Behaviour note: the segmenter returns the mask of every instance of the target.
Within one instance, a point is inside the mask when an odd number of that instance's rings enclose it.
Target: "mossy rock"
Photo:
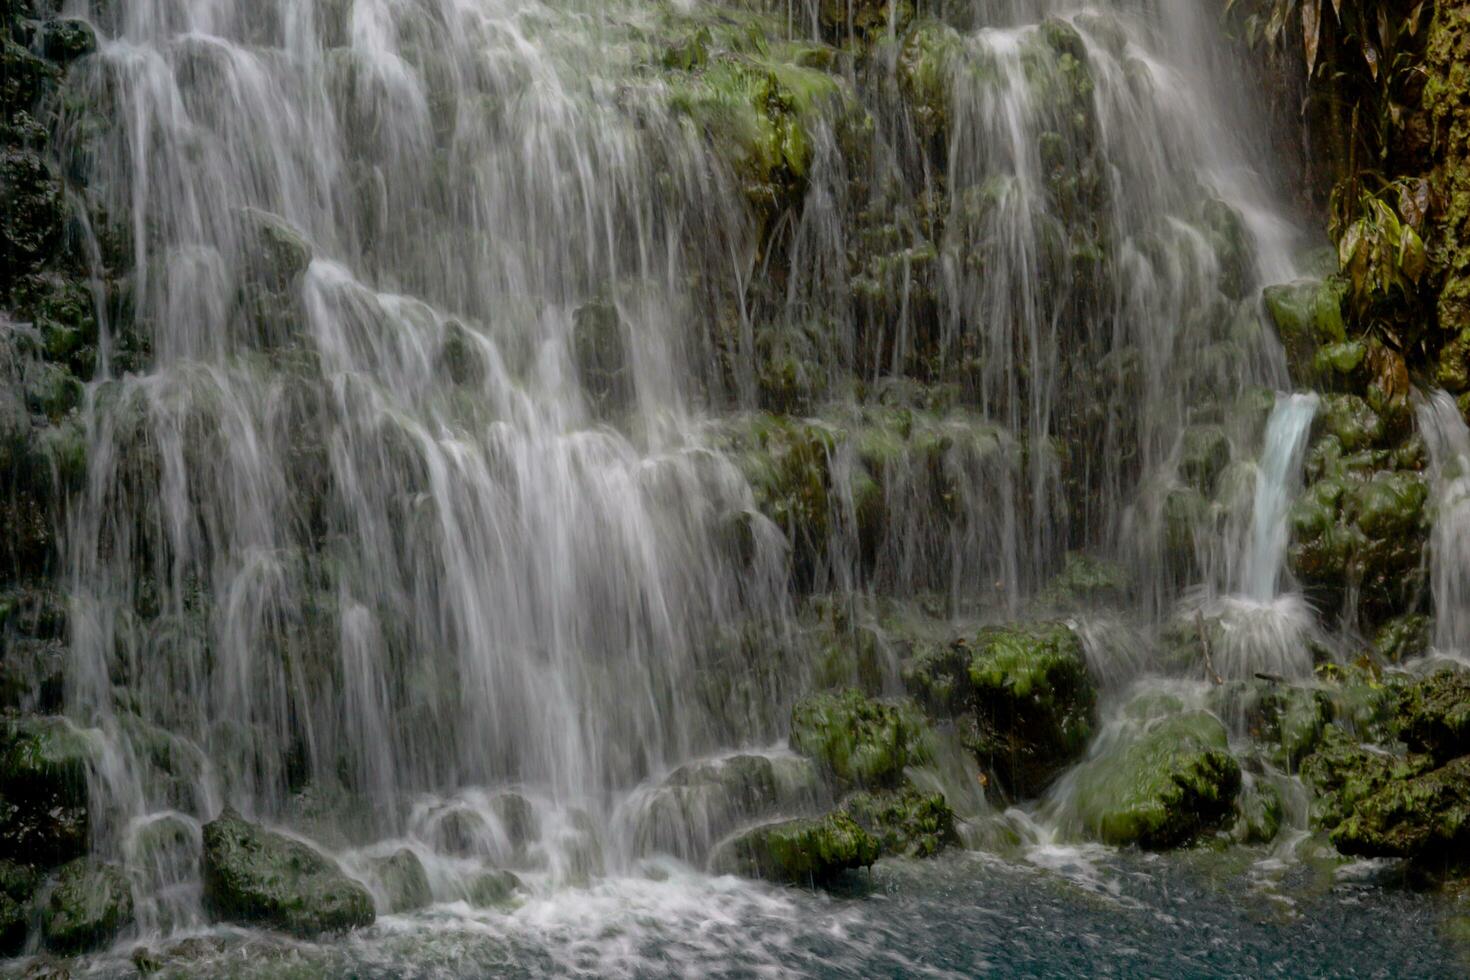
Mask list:
[[[1398,664],[1418,658],[1428,651],[1432,638],[1432,619],[1421,613],[1409,613],[1391,619],[1382,624],[1376,632],[1373,641],[1373,654],[1380,660],[1387,663]]]
[[[387,900],[388,912],[401,913],[423,908],[432,903],[432,892],[423,864],[413,851],[403,848],[391,855],[371,862],[371,870]]]
[[[67,865],[60,871],[41,911],[41,928],[44,945],[54,953],[79,954],[106,948],[133,920],[133,898],[128,879],[118,867],[85,859],[80,859]]]
[[[28,866],[8,861],[0,861],[0,958],[18,956],[25,947],[31,915],[31,902],[41,882],[41,875]]]
[[[1222,827],[1233,814],[1235,801],[1241,786],[1241,769],[1229,750],[1227,733],[1218,719],[1202,711],[1156,718],[1138,732],[1127,734],[1116,752],[1107,752],[1083,764],[1071,788],[1082,825],[1089,834],[1106,843],[1119,846],[1132,845],[1154,850],[1184,846]]]
[[[1331,841],[1344,854],[1424,860],[1450,860],[1463,866],[1470,855],[1470,755],[1408,779],[1391,781],[1356,804],[1351,814],[1331,832]]]
[[[1118,563],[1077,552],[1069,552],[1066,556],[1063,570],[1054,577],[1043,592],[1043,600],[1063,607],[1114,604],[1124,601],[1131,588],[1131,579],[1127,570]]]
[[[609,419],[627,411],[631,405],[635,391],[623,322],[615,306],[608,301],[598,300],[580,306],[573,315],[572,349],[576,370],[593,412],[598,418]]]
[[[1470,754],[1470,672],[1463,669],[1442,669],[1419,681],[1401,692],[1396,723],[1397,734],[1411,751],[1425,753],[1441,764],[1459,756]]]
[[[928,858],[946,848],[960,844],[953,811],[941,793],[924,793],[911,785],[900,790],[878,793],[858,792],[843,801],[840,809],[863,829],[878,838],[885,855]]]
[[[0,858],[52,867],[86,854],[89,844],[87,773],[94,749],[88,736],[60,717],[23,717],[0,724]]]
[[[205,905],[217,919],[253,925],[263,925],[306,938],[328,933],[337,933],[372,924],[375,918],[372,897],[362,885],[347,877],[333,861],[305,844],[246,821],[228,807],[220,816],[203,828],[203,876]]]
[[[1235,822],[1230,835],[1237,841],[1244,844],[1266,844],[1274,840],[1280,832],[1284,817],[1284,807],[1279,790],[1270,782],[1258,777],[1243,785],[1235,804]]]
[[[1342,306],[1346,285],[1335,277],[1323,280],[1303,280],[1293,283],[1269,286],[1262,292],[1265,305],[1286,351],[1289,371],[1294,382],[1309,385],[1320,380],[1316,359],[1320,349],[1347,342]]]
[[[960,644],[969,654],[965,680],[979,735],[972,747],[981,763],[996,775],[1005,790],[1021,798],[1037,796],[1068,766],[1082,755],[1092,735],[1097,693],[1089,673],[1079,637],[1063,623],[1040,623],[988,628]]]
[[[882,842],[857,824],[850,816],[839,812],[819,818],[801,818],[763,825],[740,833],[722,843],[716,850],[711,863],[714,871],[794,884],[823,884],[847,871],[870,866],[881,856]]]
[[[1315,791],[1311,806],[1311,819],[1314,826],[1330,832],[1351,815],[1358,803],[1372,796],[1389,785],[1410,780],[1432,769],[1434,763],[1427,755],[1415,754],[1399,757],[1363,745],[1337,725],[1325,728],[1321,743],[1315,752],[1303,762],[1300,772],[1303,780]]]
[[[1331,699],[1325,692],[1295,685],[1272,683],[1260,700],[1261,735],[1272,745],[1275,762],[1293,772],[1317,747],[1324,731],[1333,716]]]
[[[797,704],[792,713],[790,744],[795,751],[812,757],[840,792],[855,789],[892,789],[902,784],[906,768],[931,762],[935,749],[932,730],[915,704],[905,701],[874,700],[853,689],[837,692],[825,692],[807,698]]]
[[[520,880],[514,873],[504,870],[492,870],[475,875],[468,883],[466,891],[468,902],[477,907],[493,907],[506,905],[522,885]]]

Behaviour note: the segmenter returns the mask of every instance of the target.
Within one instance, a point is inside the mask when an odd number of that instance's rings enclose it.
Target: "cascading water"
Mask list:
[[[1431,590],[1435,613],[1434,646],[1444,654],[1463,658],[1470,654],[1470,431],[1452,396],[1438,390],[1420,401],[1417,414],[1432,464],[1431,481],[1436,516],[1430,544]]]
[[[813,596],[854,647],[864,625],[844,610],[854,597],[930,601],[942,617],[1002,618],[1026,607],[1077,549],[1123,557],[1146,616],[1169,611],[1187,585],[1275,605],[1314,396],[1280,395],[1263,431],[1252,407],[1287,383],[1281,349],[1257,316],[1260,282],[1292,277],[1289,228],[1252,161],[1265,143],[1237,105],[1206,14],[1191,3],[988,4],[890,36],[860,68],[835,43],[867,27],[832,24],[823,4],[656,4],[621,0],[140,0],[114,5],[67,2],[101,29],[101,50],[72,69],[68,94],[107,111],[56,135],[90,166],[98,215],[126,215],[134,337],[102,338],[107,357],[86,394],[87,480],[68,508],[64,561],[71,600],[66,716],[101,745],[90,773],[93,849],[129,868],[145,934],[183,933],[206,923],[194,861],[201,825],[227,806],[311,837],[364,879],[400,848],[420,858],[437,902],[466,899],[486,866],[517,868],[551,909],[559,889],[630,874],[661,854],[702,867],[723,837],[759,814],[808,812],[829,801],[814,766],[777,745],[815,667],[797,640]],[[987,812],[973,760],[947,742],[916,781]],[[1231,677],[1311,671],[1300,632],[1278,643],[1306,664],[1220,648],[1215,667]],[[1093,622],[1077,630],[1129,680],[1148,669],[1145,655]],[[1437,545],[1436,602],[1466,591],[1446,559],[1460,539]],[[895,652],[878,649],[875,688],[896,685]],[[1261,444],[1251,506],[1232,510]]]

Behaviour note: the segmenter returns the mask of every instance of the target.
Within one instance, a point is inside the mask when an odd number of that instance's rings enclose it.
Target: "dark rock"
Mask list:
[[[86,736],[60,717],[25,717],[0,724],[0,858],[53,867],[85,854],[89,845],[87,773],[92,748]]]
[[[1429,860],[1449,859],[1463,864],[1470,855],[1470,755],[1412,778],[1393,781],[1357,803],[1349,817],[1331,832],[1331,841],[1344,854]]]
[[[341,932],[372,924],[375,918],[372,897],[362,885],[345,876],[336,863],[305,844],[245,821],[229,807],[203,830],[204,858],[203,863],[204,899],[214,917],[227,921],[268,926],[302,937]]]
[[[56,953],[75,954],[90,952],[105,948],[133,921],[133,898],[128,879],[118,867],[85,859],[80,859],[67,865],[61,871],[41,911],[41,929],[45,946]]]
[[[910,785],[901,790],[878,793],[858,792],[844,799],[840,809],[860,827],[878,839],[884,854],[924,858],[933,856],[948,847],[958,845],[960,841],[955,825],[955,814],[941,793],[923,793]]]
[[[16,956],[23,951],[28,933],[32,899],[41,881],[41,876],[32,868],[9,861],[0,861],[0,958]]]
[[[387,898],[388,910],[393,913],[411,911],[428,906],[432,901],[431,889],[423,864],[411,850],[404,848],[385,858],[372,862],[372,871]]]
[[[1400,698],[1397,725],[1398,735],[1411,751],[1427,753],[1438,763],[1442,764],[1459,756],[1470,754],[1470,671],[1445,669],[1432,674],[1403,691]]]
[[[796,884],[820,884],[831,880],[844,871],[869,866],[879,858],[882,849],[880,841],[864,830],[848,815],[836,813],[822,818],[803,818],[768,824],[745,831],[722,843],[710,862],[715,871]]]

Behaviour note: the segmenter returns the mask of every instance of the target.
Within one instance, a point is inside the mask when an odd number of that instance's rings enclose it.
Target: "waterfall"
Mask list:
[[[1276,597],[1289,542],[1288,509],[1300,487],[1302,464],[1311,423],[1317,408],[1317,395],[1297,393],[1278,399],[1268,422],[1256,483],[1250,536],[1238,586],[1239,593],[1252,600],[1268,602]]]
[[[70,73],[68,96],[109,111],[57,137],[93,170],[92,205],[125,226],[130,333],[102,340],[114,352],[84,396],[88,476],[68,509],[64,560],[71,607],[66,714],[107,742],[95,849],[126,860],[138,832],[185,813],[188,840],[227,803],[263,819],[307,827],[320,799],[351,799],[362,816],[333,827],[335,847],[408,838],[421,853],[511,855],[496,809],[513,790],[548,815],[540,865],[573,882],[606,865],[588,839],[621,835],[604,853],[630,865],[648,840],[697,862],[730,816],[701,796],[699,833],[628,814],[638,800],[673,808],[657,779],[779,741],[812,666],[799,655],[795,607],[813,595],[943,596],[946,611],[1016,612],[1077,548],[1133,555],[1132,513],[1148,501],[1187,429],[1225,432],[1243,391],[1282,385],[1282,353],[1256,316],[1260,280],[1290,276],[1285,229],[1251,159],[1265,142],[1242,122],[1201,11],[1176,3],[977,5],[978,23],[927,21],[857,72],[819,41],[816,5],[735,5],[771,38],[757,45],[704,4],[590,0],[143,0],[68,7],[99,25],[102,49]],[[1316,401],[1294,394],[1271,413],[1241,593],[1274,598],[1286,544],[1284,519]],[[197,922],[195,885],[173,864],[153,870],[159,921]],[[677,51],[660,38],[699,13],[716,26]],[[1172,590],[1155,553],[1137,571]]]
[[[1435,515],[1430,543],[1431,589],[1435,618],[1434,646],[1443,653],[1463,657],[1470,653],[1470,431],[1452,395],[1437,390],[1418,402],[1417,415],[1430,455],[1432,497]]]

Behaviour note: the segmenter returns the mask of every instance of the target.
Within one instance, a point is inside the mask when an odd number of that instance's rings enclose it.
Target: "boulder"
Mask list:
[[[492,870],[475,875],[467,884],[467,897],[470,904],[479,907],[492,907],[506,904],[522,884],[519,878],[513,873],[503,870]]]
[[[1182,846],[1220,828],[1232,815],[1242,779],[1239,764],[1229,752],[1227,734],[1221,722],[1204,711],[1155,717],[1141,726],[1127,728],[1113,746],[1090,759],[1077,771],[1071,790],[1078,817],[1087,833],[1110,845],[1136,845],[1152,851]]]
[[[68,954],[92,952],[109,946],[121,931],[133,923],[133,898],[128,879],[117,866],[80,859],[65,866],[61,871],[41,910],[41,927],[44,946],[54,952]]]
[[[412,911],[428,906],[432,901],[432,893],[426,872],[420,859],[410,849],[404,848],[387,857],[371,862],[371,871],[387,901],[388,910],[393,913]]]
[[[1037,797],[1062,771],[1082,755],[1092,735],[1096,696],[1078,636],[1064,624],[1048,623],[989,628],[960,645],[969,655],[965,679],[977,728],[977,737],[972,746],[980,762],[994,773],[1005,790],[1018,797]]]
[[[829,881],[845,871],[870,866],[881,855],[881,843],[846,814],[834,813],[821,818],[803,818],[767,824],[743,832],[723,842],[716,850],[711,862],[714,871],[795,884],[818,884]]]
[[[906,767],[931,762],[934,751],[933,733],[920,711],[912,702],[875,700],[851,689],[838,692],[825,692],[805,699],[793,708],[790,741],[793,749],[814,759],[839,792],[862,788],[896,788],[902,783]]]
[[[883,854],[923,858],[933,856],[945,848],[959,844],[954,812],[941,793],[926,793],[907,785],[901,790],[874,794],[864,791],[852,794],[843,801],[840,810],[864,830],[878,839]]]
[[[1470,753],[1470,670],[1439,670],[1401,692],[1396,727],[1399,737],[1411,751],[1427,753],[1439,764]]]
[[[1470,755],[1412,778],[1392,781],[1357,803],[1350,815],[1330,833],[1333,844],[1344,854],[1378,857],[1395,857],[1425,860],[1450,860],[1463,863],[1470,852]]]
[[[1361,744],[1338,726],[1332,725],[1323,730],[1320,746],[1301,765],[1301,777],[1315,792],[1311,807],[1311,823],[1322,829],[1331,831],[1352,814],[1357,804],[1390,785],[1412,779],[1432,769],[1434,764],[1428,756],[1416,753],[1400,757]]]
[[[32,868],[9,861],[0,861],[0,958],[16,956],[22,952],[26,942],[30,919],[31,901],[42,878]]]
[[[228,807],[217,819],[203,827],[204,856],[203,861],[204,897],[206,906],[217,919],[267,926],[302,937],[341,932],[372,924],[375,918],[372,897],[362,885],[346,876],[335,862],[304,843],[267,830],[245,820]]]
[[[22,717],[0,724],[0,857],[50,868],[86,854],[89,844],[87,772],[92,750],[88,736],[61,717]]]

